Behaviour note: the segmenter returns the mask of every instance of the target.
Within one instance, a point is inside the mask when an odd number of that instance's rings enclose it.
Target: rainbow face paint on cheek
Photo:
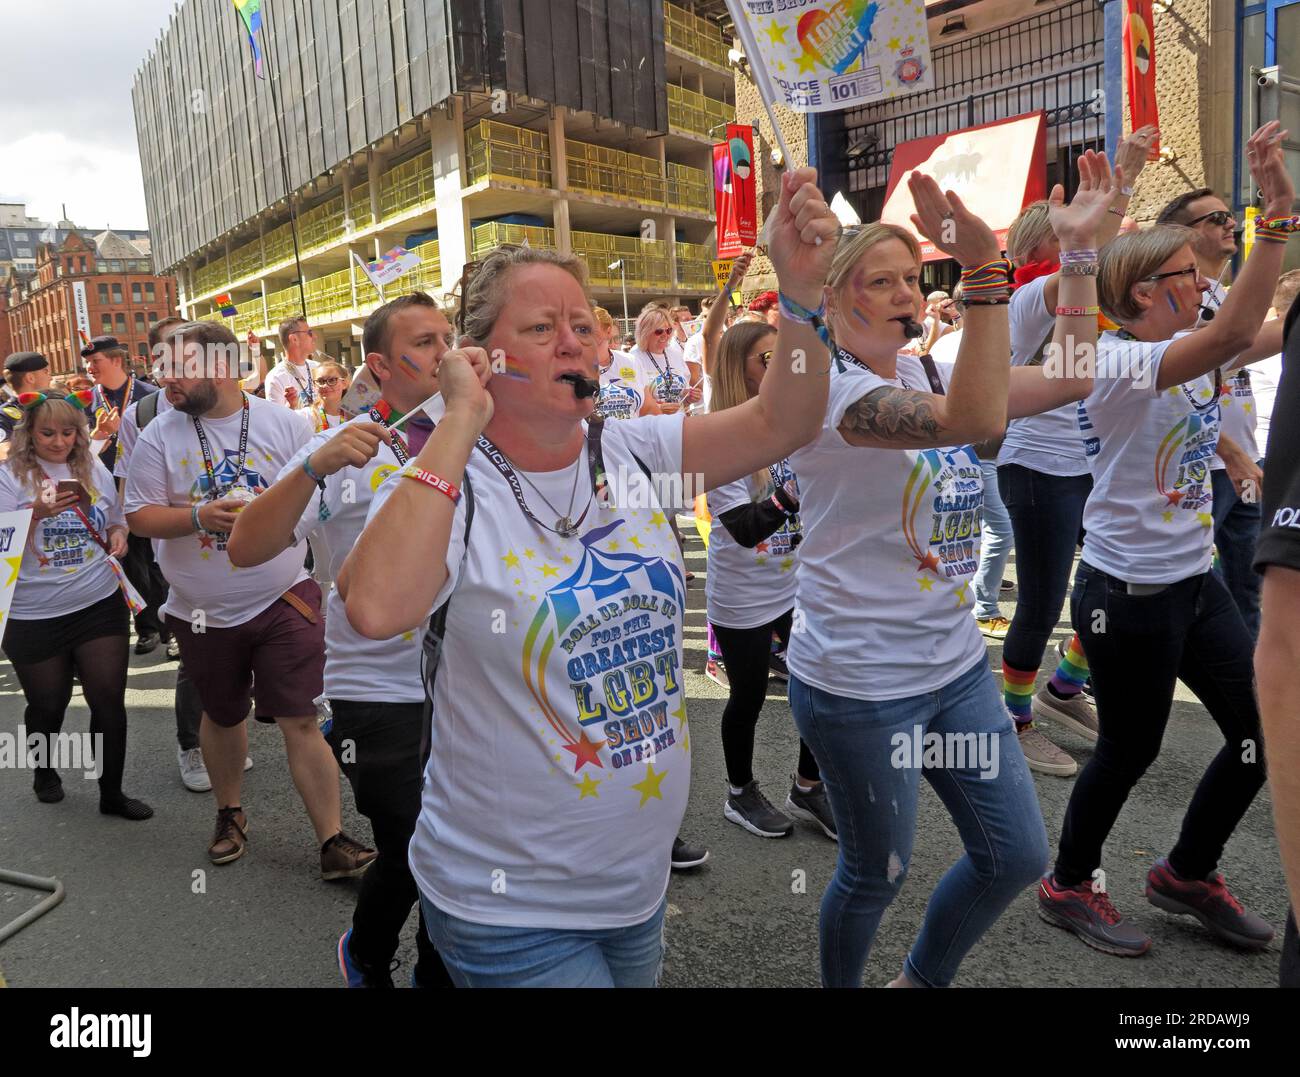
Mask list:
[[[494,359],[493,366],[493,371],[495,375],[522,381],[531,381],[531,377],[520,359],[507,355],[496,357],[504,359],[504,365]]]
[[[402,354],[399,358],[400,362],[404,365],[414,374],[418,376],[421,372],[419,367],[409,356]]]
[[[1181,313],[1181,308],[1172,292],[1167,292],[1166,297],[1173,313],[1177,314]]]
[[[871,328],[871,324],[864,311],[859,306],[855,305],[852,309],[853,314],[862,324],[865,328]]]

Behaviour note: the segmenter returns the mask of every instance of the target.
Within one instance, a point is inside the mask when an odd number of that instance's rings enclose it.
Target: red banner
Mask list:
[[[1159,126],[1156,90],[1156,68],[1155,45],[1152,15],[1152,0],[1127,0],[1127,17],[1124,24],[1123,37],[1124,65],[1131,125],[1133,130],[1148,125]],[[1151,147],[1148,159],[1156,160],[1160,154],[1158,138]]]
[[[757,240],[757,219],[752,126],[731,124],[726,127],[726,142],[713,146],[713,155],[718,258],[725,259],[737,257],[748,247],[753,247]]]

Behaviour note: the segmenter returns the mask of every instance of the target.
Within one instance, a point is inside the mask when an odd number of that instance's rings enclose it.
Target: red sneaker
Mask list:
[[[1049,871],[1041,880],[1038,892],[1039,914],[1046,922],[1073,932],[1088,945],[1103,952],[1119,956],[1140,956],[1149,950],[1152,941],[1129,921],[1125,920],[1114,907],[1105,891],[1095,891],[1087,883],[1074,887],[1063,887],[1056,883],[1053,873]]]
[[[1182,878],[1170,866],[1167,859],[1162,857],[1155,862],[1147,877],[1146,896],[1153,905],[1171,913],[1194,916],[1213,933],[1231,944],[1250,950],[1265,949],[1274,936],[1274,928],[1260,917],[1246,909],[1228,889],[1221,875],[1216,872],[1205,880],[1190,880]]]

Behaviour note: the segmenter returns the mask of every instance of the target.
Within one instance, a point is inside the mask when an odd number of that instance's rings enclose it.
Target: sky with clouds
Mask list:
[[[8,44],[0,71],[0,100],[4,101],[4,118],[0,125],[0,201],[26,201],[29,214],[47,221],[60,219],[64,203],[72,220],[85,227],[145,228],[147,224],[131,96],[134,75],[171,15],[176,0],[129,0],[124,4],[99,0],[41,0],[24,4],[1,0],[0,26]]]

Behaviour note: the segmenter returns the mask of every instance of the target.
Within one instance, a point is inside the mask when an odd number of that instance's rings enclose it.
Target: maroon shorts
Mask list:
[[[309,578],[289,589],[315,613],[315,625],[289,603],[279,598],[258,616],[238,626],[193,632],[190,622],[168,615],[168,627],[180,645],[181,659],[209,718],[218,725],[232,728],[244,721],[255,698],[258,721],[314,715],[316,710],[315,700],[323,693],[324,629],[319,585]]]

